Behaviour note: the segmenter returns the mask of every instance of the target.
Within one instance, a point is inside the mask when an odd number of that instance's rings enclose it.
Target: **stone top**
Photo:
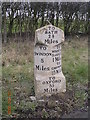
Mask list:
[[[51,46],[56,45],[62,43],[64,40],[64,34],[63,30],[62,30],[59,28],[52,25],[47,25],[43,27],[36,30],[35,35],[36,35],[35,38],[36,36],[35,41],[35,46],[38,42],[39,43],[42,45],[51,45],[49,46],[53,45]],[[46,42],[44,39],[44,38],[48,40]]]

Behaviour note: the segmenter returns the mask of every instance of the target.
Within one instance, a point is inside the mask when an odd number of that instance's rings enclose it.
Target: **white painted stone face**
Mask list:
[[[52,25],[48,25],[46,26],[36,30],[35,35],[35,40],[34,57],[34,78],[35,90],[35,94],[37,98],[41,98],[43,96],[47,96],[58,93],[67,91],[66,90],[66,81],[64,76],[62,72],[61,59],[61,44],[64,40],[64,32],[60,29]]]

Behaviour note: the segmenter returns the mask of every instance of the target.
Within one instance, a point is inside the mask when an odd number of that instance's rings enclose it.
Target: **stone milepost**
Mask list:
[[[52,25],[48,25],[46,26],[36,30],[35,35],[35,40],[34,57],[34,78],[35,90],[35,94],[37,98],[40,98],[44,96],[48,96],[54,94],[67,91],[66,90],[66,81],[64,76],[62,72],[61,59],[61,44],[64,40],[64,32],[60,29]]]

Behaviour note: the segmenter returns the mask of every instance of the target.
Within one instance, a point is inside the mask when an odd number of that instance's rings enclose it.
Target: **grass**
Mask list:
[[[20,92],[24,92],[23,91],[27,93],[28,94],[34,94],[33,87],[33,81],[34,77],[33,72],[33,43],[28,45],[27,47],[28,42],[27,44],[23,43],[25,44],[20,43],[18,46],[17,43],[11,43],[6,46],[3,46],[3,61],[2,61],[4,65],[2,69],[3,76],[2,77],[3,81],[3,85],[6,89],[6,91],[3,87],[3,114],[6,114],[7,112],[7,106],[8,108],[7,99],[8,95],[7,90],[10,86],[12,89],[11,88],[12,94],[12,99],[16,100],[17,99],[15,95],[18,92],[13,89],[13,88],[17,87],[17,91],[21,87]],[[12,81],[11,86],[9,85],[9,81]],[[12,109],[14,108],[12,105]],[[14,87],[11,87],[12,86]]]
[[[87,96],[87,94],[85,97],[86,92],[85,94],[85,89],[87,88],[88,84],[88,47],[87,38],[82,38],[80,39],[79,37],[79,40],[76,38],[73,38],[77,40],[67,41],[69,40],[67,40],[62,47],[63,51],[62,52],[62,61],[63,71],[67,81],[67,88],[72,89],[70,90],[75,89],[75,96],[79,103],[79,106],[81,106],[81,108],[84,103],[84,101]]]
[[[2,108],[4,116],[6,113],[7,115],[8,100],[7,102],[8,95],[7,90],[10,89],[11,89],[12,93],[12,105],[11,103],[12,108],[12,112],[15,112],[16,107],[20,107],[31,108],[34,112],[36,105],[37,104],[28,102],[27,101],[29,101],[29,96],[34,95],[34,73],[33,69],[34,61],[33,54],[34,42],[23,42],[17,43],[13,42],[6,45],[3,45],[2,53],[3,51],[2,61],[3,65],[2,70],[3,77],[2,75],[3,83],[3,110]],[[83,37],[79,38],[75,37],[71,37],[67,39],[66,40],[62,45],[62,66],[63,72],[66,78],[67,84],[67,88],[73,90],[74,87],[75,91],[75,95],[76,99],[80,102],[78,106],[82,106],[87,96],[85,93],[84,87],[87,87],[88,81],[88,50],[87,37]],[[47,117],[47,113],[45,112],[43,112],[43,116]],[[18,99],[20,99],[20,103],[19,105]],[[25,107],[25,102],[26,101],[27,105]],[[11,84],[9,84],[9,81],[11,81]]]
[[[67,81],[69,81],[68,76],[69,78],[72,77],[71,80],[75,79],[74,80],[74,84],[75,83],[79,82],[85,84],[88,82],[88,47],[87,40],[79,40],[81,41],[75,40],[77,41],[72,41],[64,43],[67,44],[63,46],[63,50],[62,57],[63,55],[62,60],[63,66],[63,70],[66,75],[67,79],[66,77]]]

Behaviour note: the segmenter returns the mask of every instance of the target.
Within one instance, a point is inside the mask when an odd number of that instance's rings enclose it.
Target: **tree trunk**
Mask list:
[[[42,11],[42,17],[41,24],[41,28],[44,24],[44,13]]]
[[[58,28],[58,25],[59,15],[57,11],[56,20],[56,25]]]
[[[6,23],[7,25],[6,21],[7,23],[6,18],[6,8],[4,6],[4,43],[8,42],[7,41],[7,26]]]
[[[59,16],[59,4],[57,2],[56,9],[56,13],[57,11],[56,18],[56,25],[58,28],[58,24]]]
[[[52,13],[52,19],[51,22],[53,26],[54,24],[54,10]]]
[[[12,33],[13,21],[12,17],[10,20],[9,29],[9,35],[13,34]]]
[[[20,13],[20,20],[19,18],[20,26],[20,38],[22,35],[22,23],[21,19],[22,21],[21,16],[21,10]]]

